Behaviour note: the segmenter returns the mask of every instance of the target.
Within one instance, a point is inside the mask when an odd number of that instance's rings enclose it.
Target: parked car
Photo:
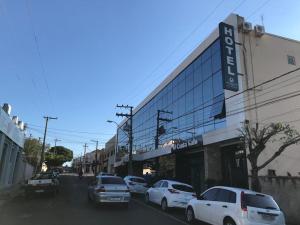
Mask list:
[[[268,224],[277,225],[285,225],[285,220],[284,215],[272,197],[268,195],[244,189],[217,186],[209,189],[195,199],[189,201],[186,211],[186,221],[191,222],[198,220],[211,224],[218,225],[264,225]]]
[[[25,192],[27,196],[31,195],[32,194],[49,193],[55,195],[58,193],[59,189],[59,181],[55,175],[51,172],[42,172],[44,173],[39,173],[35,175],[35,176],[28,180],[27,184],[25,186]]]
[[[152,186],[152,187],[148,189],[145,196],[145,200],[148,204],[148,202],[152,202],[161,205],[162,210],[166,211],[169,208],[174,207],[181,208],[185,208],[190,200],[196,197],[193,187],[187,184],[169,180],[161,180],[157,182]]]
[[[144,194],[148,189],[148,185],[146,181],[143,177],[133,176],[126,176],[124,179],[124,180],[128,187],[131,193]]]
[[[114,176],[114,174],[106,172],[101,172],[97,175],[100,176]]]
[[[120,203],[127,207],[130,201],[131,196],[128,188],[125,182],[121,177],[115,176],[108,176],[104,175],[106,176],[97,176],[95,180],[92,181],[88,187],[88,199],[94,202],[95,203]]]

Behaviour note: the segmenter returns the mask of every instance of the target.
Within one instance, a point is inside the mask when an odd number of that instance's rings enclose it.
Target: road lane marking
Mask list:
[[[172,219],[185,225],[191,225],[187,223],[186,222],[181,220],[174,216],[167,213],[163,212],[160,210],[150,206],[138,200],[131,198],[131,201],[133,201],[137,203],[153,210],[157,212],[162,215],[166,216]]]

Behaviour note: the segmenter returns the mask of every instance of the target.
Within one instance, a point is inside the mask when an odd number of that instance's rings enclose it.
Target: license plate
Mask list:
[[[262,215],[262,218],[267,221],[271,221],[274,220],[274,216],[268,215]]]
[[[120,201],[122,199],[119,197],[113,197],[111,198],[110,199],[110,200],[115,201]]]
[[[36,193],[40,193],[44,192],[44,190],[35,190]]]

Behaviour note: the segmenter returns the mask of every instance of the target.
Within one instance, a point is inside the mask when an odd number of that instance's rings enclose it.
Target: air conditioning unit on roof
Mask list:
[[[252,31],[252,24],[249,22],[244,22],[242,25],[242,29],[244,33],[248,33]]]
[[[260,25],[256,25],[254,28],[256,37],[260,37],[264,35],[265,34],[265,30],[264,26]]]

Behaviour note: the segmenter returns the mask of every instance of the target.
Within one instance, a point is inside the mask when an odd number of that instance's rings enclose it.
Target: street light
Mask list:
[[[118,132],[119,128],[128,136],[125,131],[120,128],[117,122],[110,120],[108,120],[105,122],[112,123],[116,124],[117,128],[116,136],[115,149],[114,160],[114,164],[116,161],[116,156],[118,148]]]
[[[90,141],[96,143],[96,150],[95,159],[96,163],[95,174],[96,175],[98,171],[97,172],[98,164],[98,156],[97,158],[98,153],[97,155],[98,145],[99,141],[97,140],[92,140]]]

